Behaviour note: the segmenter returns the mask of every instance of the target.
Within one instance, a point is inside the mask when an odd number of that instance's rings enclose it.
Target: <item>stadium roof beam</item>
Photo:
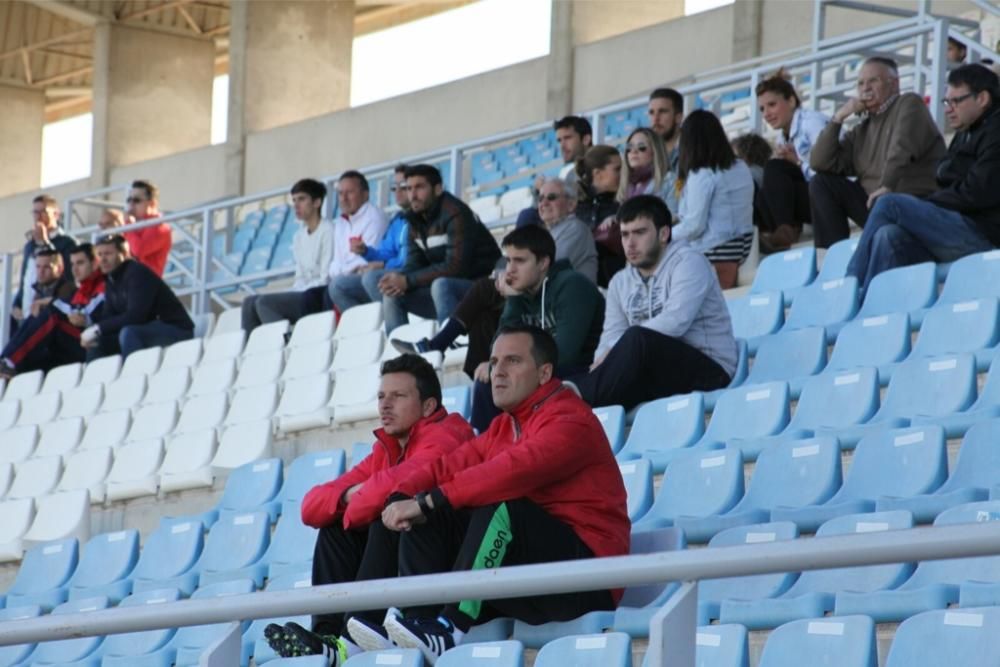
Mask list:
[[[28,4],[32,5],[44,11],[55,14],[79,24],[92,27],[101,21],[106,19],[100,15],[87,10],[75,5],[70,4],[61,0],[26,0]]]

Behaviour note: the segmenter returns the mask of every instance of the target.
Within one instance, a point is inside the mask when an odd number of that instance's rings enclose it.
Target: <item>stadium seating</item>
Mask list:
[[[841,327],[853,318],[857,311],[859,304],[857,281],[853,276],[814,283],[802,289],[798,295],[804,298],[797,299],[791,306],[782,331],[816,327],[825,328],[829,342],[834,341]]]
[[[160,526],[147,537],[135,568],[131,576],[133,583],[133,593],[137,593],[165,588],[175,588],[186,596],[191,594],[195,588],[197,580],[197,574],[191,571],[202,552],[204,541],[204,534],[200,523],[194,519],[168,522],[161,522]]]
[[[277,501],[281,503],[292,501],[296,503],[300,502],[306,493],[313,487],[333,480],[340,476],[345,470],[345,455],[343,450],[316,451],[300,456],[291,462],[284,477],[284,482],[277,496]]]
[[[773,631],[769,637],[760,658],[759,667],[794,667],[812,662],[843,667],[878,667],[875,628],[871,619],[864,616],[843,616],[838,618],[795,621],[784,625]]]
[[[216,433],[212,428],[199,431],[186,433],[171,438],[168,442],[162,464],[159,469],[159,486],[162,491],[168,492],[208,486],[212,484],[214,475],[210,464],[216,452]],[[141,469],[146,470],[151,462],[152,450],[137,455],[142,459]]]
[[[153,404],[157,403],[182,400],[186,394],[190,384],[191,374],[190,368],[184,366],[170,367],[164,366],[159,372],[148,378],[148,384],[146,394],[142,399],[144,404]]]
[[[76,418],[64,419],[48,423],[42,426],[39,441],[34,453],[34,457],[57,456],[64,456],[74,450],[79,444],[83,435],[84,423],[82,418]]]
[[[910,314],[911,325],[919,325],[922,320],[924,310],[933,304],[937,297],[937,285],[936,268],[933,263],[924,263],[890,270],[879,274],[872,279],[865,294],[863,303],[857,317],[866,318],[901,312]]]
[[[0,664],[4,667],[11,667],[22,664],[36,648],[36,644],[19,644],[0,647]],[[42,615],[42,609],[37,605],[28,605],[13,607],[9,605],[6,609],[0,609],[0,622],[36,618]]]
[[[625,484],[627,496],[627,511],[630,521],[635,522],[647,512],[653,501],[653,473],[651,463],[643,458],[618,464]]]
[[[168,644],[176,632],[176,628],[141,632],[109,635],[101,646],[102,660],[102,667],[128,667],[139,664],[150,667],[170,667],[173,663],[176,651]],[[163,604],[180,600],[180,592],[176,589],[155,589],[129,595],[118,605],[123,608],[144,605]]]
[[[948,304],[993,297],[1000,297],[1000,262],[1000,251],[993,250],[961,258],[952,264],[938,300],[938,304]]]
[[[90,539],[85,546],[77,568],[68,583],[68,599],[73,600],[90,598],[102,596],[108,599],[112,605],[116,605],[131,592],[131,582],[127,580],[138,559],[139,551],[139,532],[133,529],[127,530],[98,535]]]
[[[795,296],[801,288],[812,283],[816,276],[816,258],[815,249],[807,247],[776,253],[765,258],[760,264],[751,286],[751,293],[782,292],[786,306],[791,304]]]
[[[13,428],[3,432],[4,441],[3,446],[0,450],[0,462],[11,463],[19,463],[27,460],[34,453],[39,437],[39,426],[32,425]]]
[[[986,667],[1000,662],[1000,644],[996,640],[1000,626],[1000,608],[981,608],[967,610],[931,611],[919,614],[905,620],[898,628],[886,660],[886,667],[909,667],[917,665],[951,664],[972,667]]]
[[[38,666],[73,664],[82,667],[86,665],[98,667],[99,659],[95,652],[104,640],[103,636],[68,639],[40,643],[31,657],[32,664]],[[53,615],[84,613],[109,608],[109,602],[107,598],[101,596],[64,602],[51,611]]]
[[[199,588],[211,584],[242,579],[250,579],[259,587],[263,585],[267,567],[260,561],[270,543],[270,520],[265,511],[243,513],[228,513],[221,515],[209,531],[204,550],[194,568],[198,573]]]
[[[651,460],[656,473],[664,472],[669,460],[662,453],[673,449],[690,447],[702,437],[705,427],[705,409],[703,393],[695,393],[687,395],[670,397],[649,402],[639,407],[625,445],[618,455],[619,460],[626,461],[642,457]]]
[[[823,259],[816,281],[821,284],[827,281],[834,280],[845,277],[848,265],[858,243],[858,238],[849,238],[835,243],[829,247]]]
[[[471,412],[471,389],[467,386],[456,386],[442,389],[442,406],[450,413],[456,413],[468,419]]]
[[[613,452],[618,452],[623,446],[625,434],[625,426],[626,418],[624,409],[620,406],[608,406],[593,409],[594,413],[598,419],[608,440]]]
[[[271,456],[272,434],[271,424],[268,419],[249,421],[252,415],[246,415],[247,420],[227,427],[219,441],[219,446],[210,464],[213,470],[217,473],[235,468]]]
[[[17,375],[9,381],[3,395],[4,402],[10,402],[16,400],[22,400],[32,398],[38,394],[44,379],[43,371],[30,371],[32,372],[22,373]]]
[[[996,297],[945,304],[930,309],[924,319],[910,358],[913,359],[960,353],[970,353],[975,355],[979,372],[987,370],[992,359],[1000,331],[998,324],[1000,311]]]
[[[13,608],[21,606],[38,605],[47,612],[67,599],[66,585],[76,568],[79,560],[79,545],[77,539],[72,538],[40,545],[29,548],[25,554],[15,579],[6,593],[6,608]]]
[[[228,623],[214,624],[183,627],[178,629],[171,643],[176,653],[175,663],[177,667],[198,666],[200,656],[204,649],[223,635],[228,628]],[[191,599],[209,599],[217,597],[250,593],[255,591],[254,581],[247,579],[238,579],[230,581],[224,581],[201,587],[191,595]],[[241,629],[246,630],[248,622],[241,622]]]
[[[74,537],[82,541],[90,537],[90,506],[88,490],[74,490],[36,497],[36,514],[31,527],[23,537],[26,546]]]
[[[436,663],[436,667],[523,667],[523,645],[515,640],[497,642],[462,644],[448,651],[439,658]]]
[[[302,346],[330,340],[335,332],[336,326],[335,317],[332,310],[305,316],[297,321],[288,344],[292,349]]]
[[[801,329],[785,330],[767,337],[760,345],[745,382],[750,385],[784,381],[788,382],[791,396],[796,399],[800,393],[805,379],[820,372],[827,363],[826,351],[827,347],[826,332],[821,326]]]
[[[756,354],[757,350],[762,339],[778,331],[785,322],[784,304],[780,292],[754,294],[734,299],[727,300],[727,304],[735,337],[746,340],[750,354]]]
[[[325,372],[302,376],[286,382],[275,415],[279,432],[290,432],[328,426],[331,417],[328,405],[330,398],[330,375]],[[337,373],[338,381],[333,393],[342,384],[346,384],[341,391],[349,396],[353,391],[349,380],[345,382],[346,372]],[[371,370],[368,366],[364,370]]]
[[[109,501],[122,500],[148,495],[155,495],[158,488],[158,480],[157,473],[163,460],[163,442],[160,438],[134,442],[120,448],[116,451],[115,460],[109,473],[106,484],[106,496]]]
[[[71,363],[54,368],[47,372],[39,394],[67,391],[76,387],[79,383],[82,375],[83,367],[83,363]]]
[[[129,355],[125,360],[120,373],[119,378],[124,378],[150,375],[156,372],[159,368],[162,361],[163,353],[163,348],[154,346],[137,351]]]
[[[570,664],[576,667],[631,667],[631,642],[629,636],[623,633],[610,633],[606,634],[563,637],[547,644],[537,653],[535,667],[563,667]]]
[[[0,515],[4,516],[4,520],[0,525],[0,562],[21,560],[24,549],[22,537],[29,529],[34,518],[34,500],[30,498],[19,499],[0,502]]]

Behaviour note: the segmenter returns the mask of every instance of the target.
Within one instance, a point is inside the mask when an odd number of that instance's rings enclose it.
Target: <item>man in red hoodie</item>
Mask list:
[[[502,328],[493,345],[490,361],[492,393],[495,404],[504,411],[483,434],[446,455],[411,470],[399,482],[382,516],[386,528],[400,532],[399,567],[402,576],[621,555],[629,551],[630,531],[623,480],[602,427],[589,406],[552,374],[558,355],[552,335],[536,327],[520,325]],[[502,615],[534,624],[572,619],[590,611],[614,609],[622,591],[603,590],[488,601],[468,600],[446,606],[408,610],[405,618],[390,608],[381,627],[360,615],[350,618],[347,629],[355,643],[369,651],[395,646],[420,649],[431,666],[447,650],[458,644],[471,627]]]
[[[376,440],[371,454],[341,477],[312,489],[303,499],[301,510],[303,523],[320,529],[314,553],[312,584],[319,585],[396,576],[399,534],[384,527],[380,519],[387,498],[402,478],[414,470],[451,452],[461,443],[474,437],[471,427],[460,415],[447,413],[441,406],[441,388],[435,369],[418,355],[404,355],[382,364],[382,379],[378,397],[381,428],[375,431]],[[319,654],[331,658],[331,665],[339,665],[362,650],[343,635],[345,614],[315,616],[312,632],[295,623],[267,625],[265,636],[274,650],[283,657]],[[383,618],[383,612],[364,612],[376,622]]]
[[[172,230],[168,224],[162,223],[134,231],[128,231],[129,224],[124,227],[124,235],[129,244],[131,254],[135,259],[149,267],[156,275],[162,278],[172,244]],[[159,194],[158,188],[148,181],[138,180],[132,183],[129,194],[126,200],[128,218],[133,222],[141,222],[161,217],[158,198]]]

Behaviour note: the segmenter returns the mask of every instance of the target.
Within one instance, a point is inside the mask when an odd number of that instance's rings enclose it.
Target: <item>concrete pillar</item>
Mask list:
[[[215,49],[211,39],[157,31],[105,22],[95,27],[93,98],[94,128],[91,185],[98,187],[106,184],[111,167],[127,165],[207,145],[211,139],[211,115]]]
[[[731,53],[733,63],[754,58],[761,55],[762,48],[763,10],[763,0],[741,0],[733,4],[733,41]]]
[[[0,196],[36,189],[40,186],[42,145],[42,130],[44,122],[45,101],[44,92],[35,89],[4,85],[0,85],[0,106],[3,110],[3,120],[0,124],[0,154],[6,157],[0,161]]]
[[[550,50],[547,64],[546,115],[547,119],[557,119],[572,113],[573,89],[573,4],[564,0],[552,0]]]

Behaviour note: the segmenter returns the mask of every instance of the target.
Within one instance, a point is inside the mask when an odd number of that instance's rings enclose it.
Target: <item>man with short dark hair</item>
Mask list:
[[[650,195],[639,195],[626,201],[619,210],[618,219],[628,266],[613,277],[608,290],[603,330],[590,373],[571,378],[584,400],[593,406],[622,405],[627,411],[642,402],[691,391],[709,391],[727,386],[736,369],[738,350],[728,312],[714,269],[702,253],[692,249],[685,241],[671,241],[671,217],[667,206],[660,198]]]
[[[412,471],[446,455],[475,434],[459,414],[448,414],[441,406],[441,387],[435,370],[425,359],[415,355],[404,355],[383,363],[381,370],[382,379],[378,397],[381,428],[375,431],[376,442],[371,454],[337,479],[315,487],[304,496],[301,510],[303,523],[319,529],[314,554],[312,584],[319,585],[395,577],[398,571],[397,557],[399,534],[385,528],[379,517],[387,498],[396,485]],[[316,615],[311,632],[296,623],[267,626],[265,635],[273,649],[282,657],[319,654],[331,658],[330,665],[341,665],[360,650],[345,634],[345,618],[351,616],[340,613]],[[377,623],[384,616],[384,611],[359,613]]]
[[[410,212],[407,216],[410,228],[406,262],[402,270],[384,274],[378,284],[382,299],[386,333],[408,322],[408,311],[426,318],[435,318],[439,323],[447,319],[475,279],[490,274],[501,253],[492,235],[465,203],[443,189],[440,172],[432,165],[420,164],[408,168],[405,173],[410,199]]]
[[[816,172],[809,183],[810,208],[816,248],[823,250],[850,235],[848,219],[863,227],[868,219],[869,211],[879,197],[890,192],[904,193],[922,197],[935,190],[934,167],[945,152],[943,140],[921,96],[915,93],[900,94],[898,67],[892,59],[871,56],[859,70],[857,85],[858,96],[851,98],[835,112],[829,123],[818,136],[809,156],[810,167]],[[841,136],[843,123],[852,115],[863,115],[863,120]]]
[[[383,525],[399,534],[399,572],[404,576],[623,555],[629,552],[630,530],[623,480],[603,430],[590,408],[553,375],[558,353],[553,337],[535,326],[502,328],[493,345],[490,362],[493,400],[506,414],[494,420],[486,431],[445,455],[412,470],[402,477],[382,514]],[[431,666],[445,651],[455,646],[473,626],[501,616],[536,624],[568,620],[592,611],[615,609],[621,590],[599,590],[495,600],[471,600],[406,610],[405,617],[390,608],[382,624],[358,616],[348,620],[348,633],[366,651],[397,646],[420,649]]]
[[[31,231],[26,234],[27,240],[24,245],[19,287],[12,301],[12,318],[18,323],[31,314],[31,307],[34,293],[31,287],[37,280],[35,272],[36,267],[34,259],[37,251],[43,248],[54,248],[61,253],[64,266],[69,265],[69,252],[76,244],[75,240],[64,232],[60,225],[61,212],[57,200],[48,194],[40,194],[33,199],[32,208],[34,223]]]
[[[553,124],[556,140],[564,166],[560,169],[559,176],[566,184],[571,195],[575,197],[576,181],[575,162],[583,157],[587,149],[592,146],[592,126],[585,117],[569,115],[557,120]],[[545,174],[539,174],[533,183],[532,190],[536,205],[521,211],[518,216],[516,227],[532,224],[542,224],[538,208],[540,191],[546,179]]]
[[[684,103],[683,96],[673,88],[658,88],[650,93],[647,109],[647,115],[650,122],[650,127],[663,141],[667,153],[669,170],[676,174],[678,159],[679,130],[684,118]]]
[[[162,216],[159,206],[159,189],[148,180],[137,180],[132,183],[126,202],[127,223],[122,233],[129,245],[131,256],[148,267],[159,277],[163,275],[172,245],[172,231],[169,224],[162,223],[130,232],[128,225],[158,218]]]
[[[127,241],[120,235],[109,235],[96,240],[95,251],[100,268],[105,277],[105,301],[93,324],[82,332],[79,343],[87,350],[88,360],[119,353],[125,358],[133,352],[153,346],[165,346],[192,338],[194,326],[184,307],[167,284],[146,265],[126,256]]]
[[[876,275],[892,268],[923,262],[952,262],[963,256],[992,249],[1000,244],[1000,98],[1000,81],[994,72],[978,63],[958,67],[950,72],[944,102],[949,123],[956,132],[945,157],[937,166],[938,189],[922,199],[906,194],[885,194],[875,203],[847,270],[848,275],[856,276],[863,295]]]

